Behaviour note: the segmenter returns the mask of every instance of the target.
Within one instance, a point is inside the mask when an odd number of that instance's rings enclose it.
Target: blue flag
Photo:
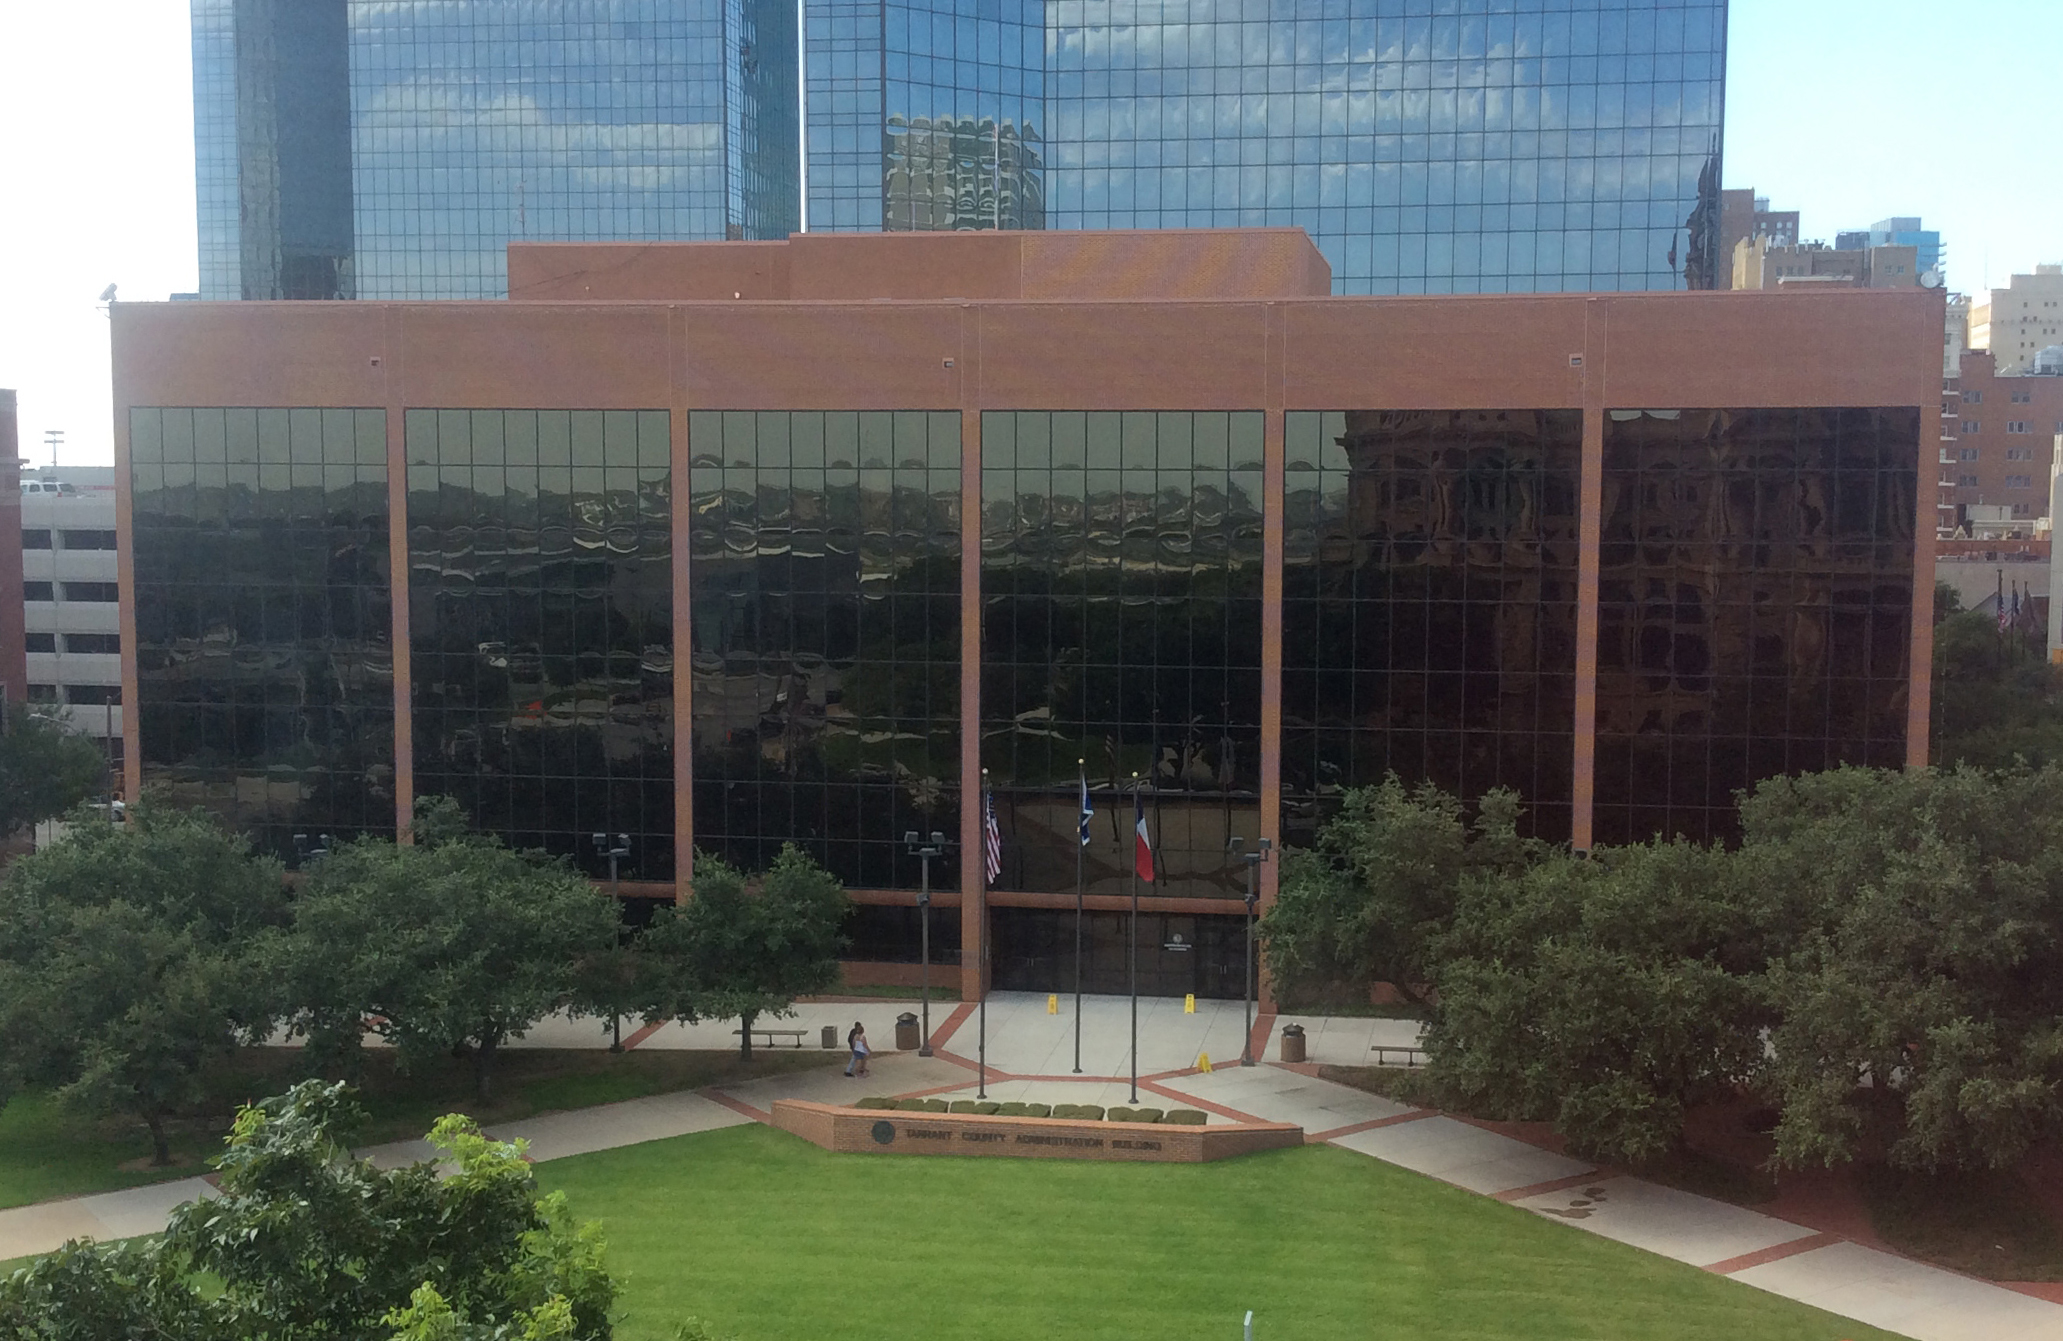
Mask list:
[[[1080,775],[1079,844],[1084,847],[1088,846],[1091,840],[1091,822],[1094,811],[1086,781],[1085,770]]]

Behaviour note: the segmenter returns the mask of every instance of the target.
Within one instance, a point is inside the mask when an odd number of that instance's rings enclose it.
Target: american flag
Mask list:
[[[984,865],[986,881],[992,888],[1001,871],[1001,836],[994,809],[992,792],[984,792],[984,826],[985,842]]]

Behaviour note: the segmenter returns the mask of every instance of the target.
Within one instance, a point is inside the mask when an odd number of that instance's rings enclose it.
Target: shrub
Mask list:
[[[1009,1117],[1021,1117],[1028,1116],[1028,1105],[1022,1102],[1013,1101],[1001,1104],[997,1110],[997,1115]]]
[[[893,1099],[877,1097],[866,1097],[857,1101],[853,1106],[857,1108],[876,1110],[891,1110],[897,1107],[897,1101]]]
[[[1024,1115],[1037,1118],[1046,1118],[1053,1115],[1053,1110],[1049,1105],[1038,1103],[1028,1103],[1024,1105],[1025,1111]]]
[[[1001,1107],[1000,1103],[989,1101],[980,1101],[974,1105],[972,1111],[978,1115],[994,1115],[998,1113]]]
[[[935,1099],[920,1100],[917,1110],[929,1113],[946,1113],[950,1111],[950,1106],[946,1101]]]
[[[950,1112],[960,1114],[971,1114],[976,1112],[978,1106],[975,1100],[958,1100],[950,1102]]]
[[[1103,1115],[1104,1120],[1119,1122],[1129,1122],[1135,1120],[1134,1110],[1128,1107],[1120,1106],[1110,1107]]]
[[[1163,1110],[1151,1107],[1143,1107],[1133,1111],[1130,1121],[1145,1123],[1160,1123],[1163,1118]]]
[[[1202,1126],[1207,1124],[1208,1118],[1207,1114],[1198,1110],[1177,1109],[1168,1111],[1162,1119],[1165,1123],[1176,1125],[1187,1125]]]

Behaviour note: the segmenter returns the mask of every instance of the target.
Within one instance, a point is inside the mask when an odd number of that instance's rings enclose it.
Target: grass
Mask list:
[[[542,1184],[566,1191],[577,1214],[602,1218],[621,1289],[620,1341],[668,1341],[680,1319],[697,1315],[746,1341],[884,1341],[928,1337],[1013,1341],[1183,1341],[1236,1336],[1247,1308],[1268,1341],[1333,1341],[1394,1336],[1424,1341],[1647,1341],[1890,1341],[1892,1335],[1572,1229],[1348,1151],[1320,1145],[1201,1165],[1119,1165],[1090,1162],[834,1155],[766,1127],[746,1126],[550,1162],[537,1168]]]
[[[741,1064],[734,1052],[659,1050],[612,1054],[604,1050],[515,1050],[499,1054],[494,1101],[484,1106],[474,1103],[470,1064],[457,1060],[417,1074],[399,1072],[392,1052],[368,1050],[358,1098],[370,1120],[353,1138],[363,1145],[418,1137],[446,1112],[467,1112],[489,1125],[534,1115],[842,1063],[846,1054],[807,1050],[756,1050],[751,1064]],[[150,1142],[141,1122],[118,1118],[82,1121],[45,1091],[27,1090],[0,1109],[0,1207],[140,1185],[204,1173],[240,1104],[284,1090],[303,1075],[298,1049],[251,1049],[206,1077],[209,1099],[171,1125],[173,1166],[149,1168]]]
[[[2063,1235],[2030,1189],[2012,1172],[1974,1171],[1932,1174],[1899,1170],[1879,1165],[1858,1169],[1858,1182],[1877,1234],[1897,1250],[1990,1280],[2063,1281]]]

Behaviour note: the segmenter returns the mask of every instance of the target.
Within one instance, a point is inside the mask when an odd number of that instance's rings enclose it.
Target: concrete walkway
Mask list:
[[[1297,1123],[1312,1141],[1325,1141],[1509,1203],[1534,1213],[1921,1341],[2063,1341],[2063,1306],[1876,1250],[1767,1215],[1610,1172],[1465,1120],[1407,1105],[1271,1063],[1239,1067],[1242,1040],[1273,1056],[1283,1020],[1262,1016],[1249,1036],[1240,1003],[1200,1002],[1190,1016],[1178,1001],[1140,1001],[1140,1103],[1201,1108],[1226,1118]],[[972,1097],[980,1018],[971,1007],[932,1003],[934,1058],[890,1051],[903,1002],[807,1005],[777,1027],[806,1029],[813,1048],[822,1025],[833,1025],[839,1040],[855,1018],[864,1021],[877,1050],[868,1079],[846,1079],[838,1050],[824,1068],[538,1117],[496,1126],[491,1136],[528,1141],[530,1158],[541,1161],[762,1120],[777,1097],[843,1102],[869,1095]],[[1044,995],[996,994],[987,1012],[988,1097],[1119,1105],[1130,1101],[1131,1017],[1127,998],[1086,997],[1082,1014],[1082,1074],[1075,1074],[1072,999],[1064,996],[1050,1015]],[[207,1181],[190,1179],[0,1211],[0,1259],[52,1251],[70,1238],[116,1239],[157,1232],[180,1202],[215,1194]],[[1311,1060],[1368,1066],[1377,1048],[1415,1046],[1418,1026],[1408,1021],[1303,1018]],[[735,1048],[734,1023],[625,1031],[630,1047]],[[592,1020],[545,1021],[517,1047],[605,1047],[608,1030]],[[383,1168],[431,1157],[431,1148],[417,1140],[362,1151]],[[1215,1065],[1207,1074],[1194,1066],[1205,1051]]]

